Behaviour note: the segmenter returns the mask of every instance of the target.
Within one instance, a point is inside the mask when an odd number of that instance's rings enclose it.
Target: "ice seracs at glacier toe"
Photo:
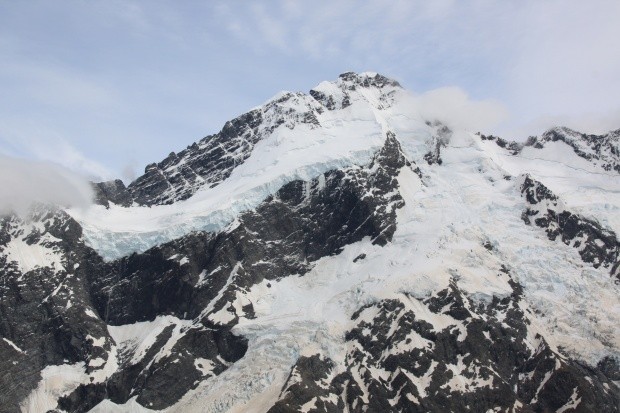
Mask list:
[[[0,377],[0,402],[8,411],[181,412],[273,412],[618,411],[620,399],[620,242],[620,181],[619,132],[594,137],[559,127],[521,143],[456,128],[444,119],[426,119],[416,99],[396,82],[375,73],[345,73],[333,82],[323,82],[307,94],[285,92],[226,124],[222,130],[147,168],[145,174],[127,186],[119,182],[96,184],[97,203],[89,208],[59,210],[56,215],[2,218],[0,229],[1,309],[7,320],[0,326],[0,368],[22,384],[17,387]]]

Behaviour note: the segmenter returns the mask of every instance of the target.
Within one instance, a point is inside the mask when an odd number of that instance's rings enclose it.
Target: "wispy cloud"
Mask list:
[[[83,109],[87,107],[93,110],[111,106],[120,103],[119,96],[115,96],[111,88],[107,87],[100,79],[90,79],[82,74],[65,67],[36,64],[15,58],[10,61],[3,62],[0,66],[0,77],[12,81],[15,87],[19,87],[21,93],[30,97],[34,103],[67,110],[78,108]]]
[[[59,165],[48,162],[34,161],[8,157],[0,154],[0,214],[15,213],[22,215],[27,214],[33,203],[53,204],[63,206],[83,207],[88,205],[92,198],[92,190],[86,179],[75,173]]]
[[[347,0],[336,2],[320,0],[312,3],[290,0],[283,0],[278,2],[271,2],[269,7],[261,5],[244,8],[233,2],[221,2],[215,9],[219,15],[227,24],[233,35],[260,48],[275,48],[292,55],[307,54],[315,58],[325,58],[342,53],[349,55],[364,51],[370,52],[377,57],[400,51],[412,45],[427,47],[445,28],[448,19],[457,15],[458,11],[453,0],[440,0],[429,2],[420,0],[408,1],[387,1],[383,0],[366,2]],[[411,35],[421,34],[416,38]]]
[[[90,179],[95,181],[102,180],[106,180],[114,178],[115,174],[106,167],[94,160],[89,158],[73,146],[64,140],[59,140],[54,142],[45,142],[31,143],[30,150],[38,159],[58,162],[60,160],[65,166],[86,176]]]
[[[115,176],[114,172],[99,162],[87,156],[51,129],[39,127],[35,124],[22,121],[15,124],[0,120],[0,156],[24,157],[40,161],[49,161],[61,165],[93,181],[98,181],[111,179]]]
[[[472,100],[465,91],[457,87],[447,87],[435,89],[418,95],[411,95],[410,101],[411,109],[417,111],[426,120],[439,120],[451,127],[473,131],[486,131],[496,126],[508,116],[507,110],[502,103],[490,99],[482,100]]]

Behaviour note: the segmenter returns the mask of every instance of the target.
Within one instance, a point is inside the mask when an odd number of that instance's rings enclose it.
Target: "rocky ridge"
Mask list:
[[[494,141],[497,145],[510,151],[513,155],[517,155],[526,147],[530,147],[538,149],[542,149],[554,142],[561,142],[567,145],[573,150],[575,154],[593,164],[598,166],[607,171],[620,173],[620,130],[615,130],[603,135],[584,134],[565,127],[558,127],[547,130],[540,137],[534,136],[529,137],[524,143],[520,143],[513,141],[508,141],[497,136],[480,134],[482,139]]]

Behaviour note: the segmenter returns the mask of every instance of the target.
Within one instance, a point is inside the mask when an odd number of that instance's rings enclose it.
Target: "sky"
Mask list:
[[[281,90],[308,91],[323,80],[333,80],[346,71],[375,71],[397,80],[414,94],[429,97],[441,108],[441,98],[459,98],[464,104],[483,105],[505,116],[476,124],[482,132],[499,134],[508,139],[521,140],[560,124],[585,132],[600,133],[620,128],[620,0],[469,0],[387,0],[365,1],[336,0],[210,1],[106,0],[22,1],[0,0],[0,164],[0,171],[6,170],[10,159],[24,159],[39,170],[62,167],[93,180],[121,178],[127,183],[140,174],[148,163],[155,162],[205,136],[219,131],[225,122],[266,101]]]

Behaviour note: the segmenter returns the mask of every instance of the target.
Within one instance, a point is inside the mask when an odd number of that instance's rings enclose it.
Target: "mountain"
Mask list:
[[[395,81],[375,73],[344,73],[334,82],[323,82],[307,94],[285,92],[223,126],[222,130],[146,168],[144,174],[126,187],[121,180],[93,184],[97,203],[86,209],[37,204],[27,216],[9,215],[0,219],[0,412],[488,412],[618,412],[620,407],[620,132],[595,137],[559,127],[521,143],[456,128],[444,119],[424,119],[415,99]]]

